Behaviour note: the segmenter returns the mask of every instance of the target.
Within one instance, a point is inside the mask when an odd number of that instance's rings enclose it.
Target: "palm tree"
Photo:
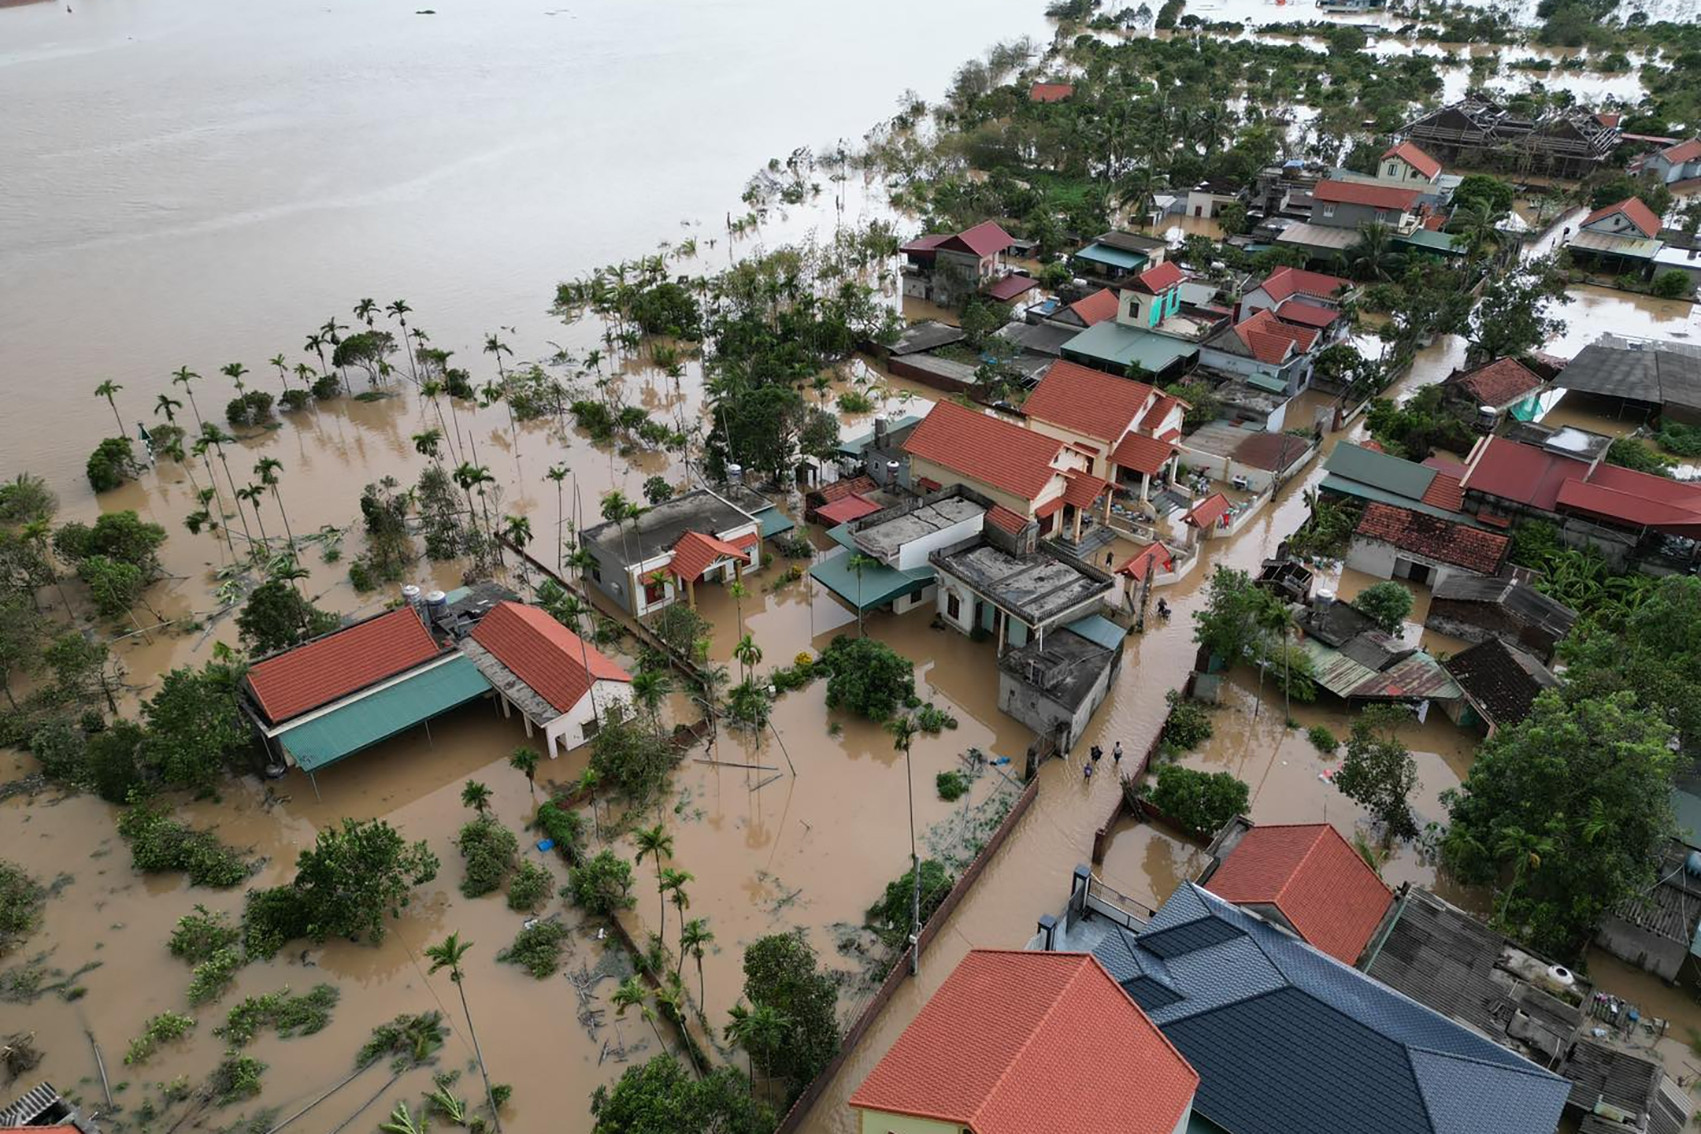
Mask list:
[[[659,711],[660,705],[672,688],[671,678],[665,670],[655,668],[641,669],[632,677],[631,690],[633,697],[649,711],[656,728],[660,729]]]
[[[424,952],[433,962],[428,972],[433,973],[446,966],[450,972],[450,978],[455,985],[459,994],[481,1074],[497,1131],[501,1130],[500,1119],[477,1035],[471,1017],[465,990],[462,962],[473,942],[462,942],[456,932],[449,935],[443,942],[426,948]]]
[[[256,518],[256,522],[260,532],[260,550],[262,555],[269,554],[269,542],[263,526],[263,519],[260,512],[260,502],[266,493],[264,486],[257,484],[250,484],[236,491],[236,496],[241,500],[248,503]]]
[[[34,548],[41,563],[45,565],[53,583],[60,595],[68,616],[74,622],[75,618],[59,572],[51,556],[52,525],[50,519],[44,517],[29,521],[20,530],[20,536]],[[7,693],[9,701],[11,697],[9,688]]]
[[[615,1005],[617,1017],[623,1017],[627,1007],[637,1007],[643,1019],[650,1024],[655,1034],[662,1053],[667,1053],[668,1049],[656,1023],[656,1014],[648,1003],[648,989],[638,974],[633,974],[618,986],[612,996],[610,1001]]]
[[[127,431],[116,408],[115,394],[125,387],[109,379],[99,384],[94,391],[95,396],[105,398],[109,403],[119,427],[117,437],[128,437]]]
[[[921,878],[915,836],[914,788],[911,749],[918,728],[913,718],[905,715],[888,720],[884,727],[891,733],[895,750],[903,753],[905,759],[909,814],[909,828],[913,886],[911,919],[912,923],[911,933],[913,942],[920,931],[919,916]],[[911,960],[911,972],[916,972],[918,958],[912,945]]]
[[[634,859],[635,864],[641,864],[646,856],[652,857],[656,870],[658,881],[658,893],[661,899],[661,926],[665,929],[665,889],[662,885],[663,875],[662,858],[672,859],[675,841],[660,822],[649,828],[639,828],[634,835],[637,850]]]
[[[481,503],[485,499],[484,485],[494,483],[494,478],[487,468],[463,462],[452,474],[455,483],[464,490],[469,506],[469,515],[473,517],[474,526],[476,530],[476,514],[474,510],[473,491],[476,486]],[[486,523],[486,529],[490,530],[488,513],[486,509],[484,516]]]
[[[401,341],[409,361],[411,378],[417,386],[419,381],[413,346],[410,345],[409,329],[405,316],[413,310],[405,300],[395,299],[384,308],[388,317],[398,320],[401,330]]]
[[[879,560],[861,553],[854,553],[847,565],[856,574],[858,586],[858,622],[859,636],[865,636],[863,626],[862,587],[863,574],[865,569],[880,565]]]
[[[224,432],[213,423],[203,423],[201,440],[215,451],[226,474],[228,485],[234,497],[240,496],[230,470],[224,448],[225,443],[234,442],[238,439]],[[236,512],[242,524],[246,539],[252,547],[252,536],[246,523],[246,517],[239,502],[236,506]]]
[[[353,312],[354,316],[367,324],[369,330],[374,329],[374,317],[380,308],[373,298],[362,298],[354,307]]]
[[[320,331],[307,335],[304,348],[315,353],[320,363],[320,373],[329,374],[329,368],[325,354],[325,348],[327,344],[327,339]]]
[[[529,789],[535,797],[535,775],[539,765],[539,755],[535,750],[527,746],[522,745],[515,748],[508,759],[511,767],[522,772],[527,777]]]
[[[750,1064],[750,1087],[754,1090],[755,1066],[759,1057],[765,1066],[774,1052],[785,1043],[790,1024],[789,1018],[770,1005],[757,1005],[751,1010],[738,1003],[729,1012],[730,1022],[724,1030],[726,1038],[745,1050]]]
[[[175,385],[180,385],[184,388],[196,420],[198,429],[205,428],[192,391],[192,382],[200,380],[200,375],[183,366],[173,373],[171,381]]]
[[[280,352],[269,359],[269,363],[279,371],[281,384],[287,393],[290,388],[288,382],[288,362],[286,356]]]
[[[547,478],[554,482],[556,488],[558,508],[558,517],[555,547],[557,554],[557,575],[564,571],[563,557],[564,507],[563,484],[569,473],[569,467],[563,463],[551,466],[546,473]]]
[[[168,394],[162,393],[156,396],[155,416],[164,416],[169,424],[175,424],[175,411],[182,408],[183,403],[172,398]]]
[[[1387,282],[1398,278],[1404,269],[1406,258],[1394,242],[1395,232],[1389,225],[1378,223],[1370,223],[1361,227],[1358,240],[1346,250],[1346,262],[1355,278],[1375,282]]]
[[[578,784],[578,790],[583,791],[587,794],[593,819],[593,837],[600,842],[600,820],[596,797],[596,789],[600,782],[600,775],[595,769],[587,767],[581,775]]]
[[[507,391],[506,374],[503,362],[503,354],[512,355],[513,351],[494,334],[487,334],[483,349],[485,353],[493,354],[499,372],[500,386],[503,396]],[[515,421],[511,404],[503,397],[510,421],[511,433],[515,428]]]
[[[531,526],[528,517],[511,515],[504,516],[504,534],[507,540],[518,549],[523,550],[532,540]]]
[[[279,489],[280,479],[278,475],[283,470],[283,464],[279,459],[272,457],[265,457],[255,464],[254,471],[259,478],[261,483],[270,489],[274,502],[279,509],[286,532],[289,554],[294,556],[295,546],[292,529],[287,517],[287,512],[282,503]]]
[[[1501,218],[1485,199],[1472,199],[1459,206],[1454,212],[1447,225],[1448,231],[1465,238],[1467,255],[1473,260],[1481,257],[1484,252],[1498,250],[1503,242],[1504,236],[1499,227]]]
[[[659,886],[679,913],[683,922],[683,911],[689,907],[690,902],[684,886],[695,880],[691,872],[669,868],[662,871]]]
[[[667,982],[656,989],[655,998],[658,1005],[665,1009],[667,1014],[683,1034],[685,1030],[685,1006],[687,995],[677,976],[672,976]],[[697,1053],[688,1041],[681,1044],[691,1061],[694,1070],[701,1074],[703,1069],[699,1063]]]
[[[425,431],[411,435],[411,439],[417,452],[435,462],[441,462],[441,453],[442,431],[436,428],[432,428]]]
[[[1505,895],[1499,913],[1499,919],[1503,924],[1516,890],[1522,881],[1526,870],[1539,868],[1544,855],[1553,853],[1555,843],[1551,837],[1535,834],[1515,825],[1500,829],[1495,849],[1496,857],[1502,861],[1510,859],[1513,865],[1512,878]]]
[[[612,490],[601,498],[600,512],[604,520],[616,523],[622,540],[622,555],[629,560],[630,556],[626,541],[625,520],[632,514],[634,506],[620,490]]]
[[[462,805],[472,808],[482,817],[487,813],[492,795],[491,789],[483,783],[469,779],[465,784],[461,796]]]
[[[215,526],[223,529],[233,562],[236,558],[232,535],[226,522],[227,516],[222,503],[222,495],[215,475],[212,469],[208,453],[212,446],[207,437],[203,435],[192,443],[190,452],[196,457],[200,458],[209,479],[210,487],[198,490],[198,495],[203,508],[209,501],[216,502],[218,509],[218,521]],[[197,528],[191,526],[190,530],[197,533]]]
[[[736,577],[728,586],[728,591],[735,603],[735,616],[737,628],[740,634],[744,635],[744,625],[742,619],[742,599],[748,596],[748,590],[740,578]]]
[[[246,388],[242,379],[248,372],[247,368],[240,362],[231,362],[220,368],[221,373],[233,380],[240,398],[245,392]]]
[[[297,363],[293,369],[297,378],[302,384],[304,388],[309,389],[313,386],[316,374],[312,367],[304,363]]]
[[[763,651],[753,640],[751,634],[745,634],[738,642],[734,649],[734,656],[739,663],[747,681],[753,678],[755,668],[763,659]]]
[[[715,935],[708,927],[708,921],[703,918],[694,918],[685,922],[681,930],[680,951],[680,966],[688,952],[695,960],[700,982],[699,1008],[706,1011],[706,985],[704,980],[703,961],[706,947],[715,940]],[[676,977],[680,971],[676,968]]]

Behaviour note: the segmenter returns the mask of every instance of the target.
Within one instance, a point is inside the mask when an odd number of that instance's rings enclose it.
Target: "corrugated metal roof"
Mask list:
[[[458,656],[405,678],[395,684],[281,733],[278,738],[298,766],[306,771],[313,772],[438,715],[488,691],[491,687],[469,657]]]
[[[1659,239],[1631,237],[1585,230],[1578,232],[1570,241],[1567,247],[1600,254],[1639,259],[1653,259],[1664,245]]]
[[[1139,253],[1117,249],[1095,241],[1072,254],[1093,263],[1101,263],[1125,271],[1130,271],[1140,267],[1149,262],[1149,257]]]
[[[1105,321],[1087,329],[1064,345],[1063,352],[1096,360],[1105,361],[1122,368],[1136,362],[1148,371],[1160,371],[1179,360],[1197,354],[1197,347],[1167,336],[1131,327],[1112,321]]]
[[[1329,473],[1387,491],[1411,501],[1421,501],[1436,475],[1436,469],[1343,441],[1335,446],[1324,466]]]
[[[936,575],[931,566],[905,571],[877,564],[864,566],[860,574],[849,565],[857,553],[854,549],[850,553],[821,560],[810,568],[809,574],[854,609],[868,610],[881,606],[907,594],[919,593]]]
[[[1084,638],[1108,649],[1115,650],[1120,648],[1126,636],[1126,632],[1121,627],[1100,615],[1092,614],[1066,624],[1064,628],[1075,633]]]
[[[1312,659],[1315,681],[1325,689],[1344,699],[1352,695],[1353,691],[1377,675],[1375,671],[1314,638],[1305,638],[1301,644],[1305,652]]]

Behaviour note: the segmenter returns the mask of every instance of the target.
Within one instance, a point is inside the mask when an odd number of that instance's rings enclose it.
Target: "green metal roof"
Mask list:
[[[904,595],[918,593],[935,579],[934,569],[930,566],[907,571],[894,569],[881,564],[866,566],[862,569],[860,580],[849,564],[856,553],[852,552],[822,560],[810,568],[810,574],[854,609],[867,610],[882,606]]]
[[[314,772],[483,694],[491,687],[469,657],[458,656],[281,733],[277,738],[302,770]]]
[[[1278,394],[1287,393],[1287,383],[1280,378],[1259,372],[1245,376],[1248,384],[1258,389]]]
[[[1375,487],[1414,501],[1421,500],[1436,476],[1436,469],[1342,441],[1337,445],[1323,465],[1329,473]]]
[[[1312,660],[1315,679],[1319,685],[1343,699],[1349,697],[1354,690],[1377,675],[1375,671],[1316,639],[1307,637],[1301,641],[1301,647]]]
[[[1123,372],[1130,363],[1137,363],[1148,371],[1160,371],[1179,360],[1197,355],[1197,346],[1166,336],[1106,320],[1091,327],[1062,345],[1063,356],[1109,363]]]
[[[1482,530],[1493,530],[1487,525],[1481,523],[1468,513],[1458,513],[1354,481],[1335,476],[1327,476],[1319,486],[1319,490],[1370,501],[1375,501],[1454,522],[1463,523]]]
[[[1092,614],[1066,624],[1064,628],[1088,640],[1113,651],[1119,649],[1127,635],[1121,626],[1100,615]]]
[[[793,530],[796,526],[794,521],[776,507],[768,507],[753,514],[759,522],[761,538],[767,539]]]
[[[851,530],[850,521],[836,526],[827,530],[826,535],[836,543],[845,548],[853,554],[859,552]]]
[[[841,454],[854,457],[862,456],[874,439],[874,434],[872,430],[848,439],[842,439],[835,450]],[[888,427],[889,433],[895,433],[922,421],[922,415],[908,414],[890,423]]]
[[[1419,249],[1449,255],[1461,255],[1465,250],[1456,246],[1455,237],[1451,234],[1420,228],[1409,234],[1397,237],[1395,242],[1408,245]]]
[[[1114,248],[1095,242],[1073,253],[1075,257],[1110,266],[1125,271],[1136,269],[1149,262],[1149,257],[1139,253]]]

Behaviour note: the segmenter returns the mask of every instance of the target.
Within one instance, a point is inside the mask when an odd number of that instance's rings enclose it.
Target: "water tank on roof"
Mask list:
[[[425,605],[428,613],[433,616],[445,611],[447,604],[447,595],[441,590],[434,590],[425,595]]]
[[[1550,981],[1561,988],[1568,988],[1575,984],[1575,976],[1563,966],[1553,965],[1547,969],[1547,976]]]
[[[1314,595],[1314,605],[1319,609],[1326,609],[1334,603],[1336,595],[1331,589],[1318,589]]]
[[[726,477],[729,484],[738,484],[742,483],[742,466],[737,463],[728,463],[725,467]]]
[[[405,603],[410,607],[417,608],[420,602],[421,594],[421,588],[413,584],[408,584],[402,588],[401,593]]]

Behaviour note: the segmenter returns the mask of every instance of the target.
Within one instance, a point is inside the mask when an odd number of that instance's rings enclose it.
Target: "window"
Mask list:
[[[1374,216],[1375,223],[1386,223],[1388,216],[1387,211],[1383,209],[1376,209]]]
[[[1387,162],[1386,175],[1392,177],[1397,176],[1398,172],[1397,164],[1393,161]]]
[[[665,582],[659,579],[652,579],[645,582],[644,595],[646,604],[653,604],[663,601],[666,596],[666,587]]]
[[[601,583],[602,579],[600,568],[600,564],[596,561],[592,560],[590,568],[590,573],[592,577],[596,582]]]
[[[959,597],[956,593],[948,591],[946,605],[946,609],[948,617],[955,621],[961,621],[961,605]]]
[[[1322,215],[1327,218],[1335,216],[1335,204],[1327,202],[1323,204]]]

